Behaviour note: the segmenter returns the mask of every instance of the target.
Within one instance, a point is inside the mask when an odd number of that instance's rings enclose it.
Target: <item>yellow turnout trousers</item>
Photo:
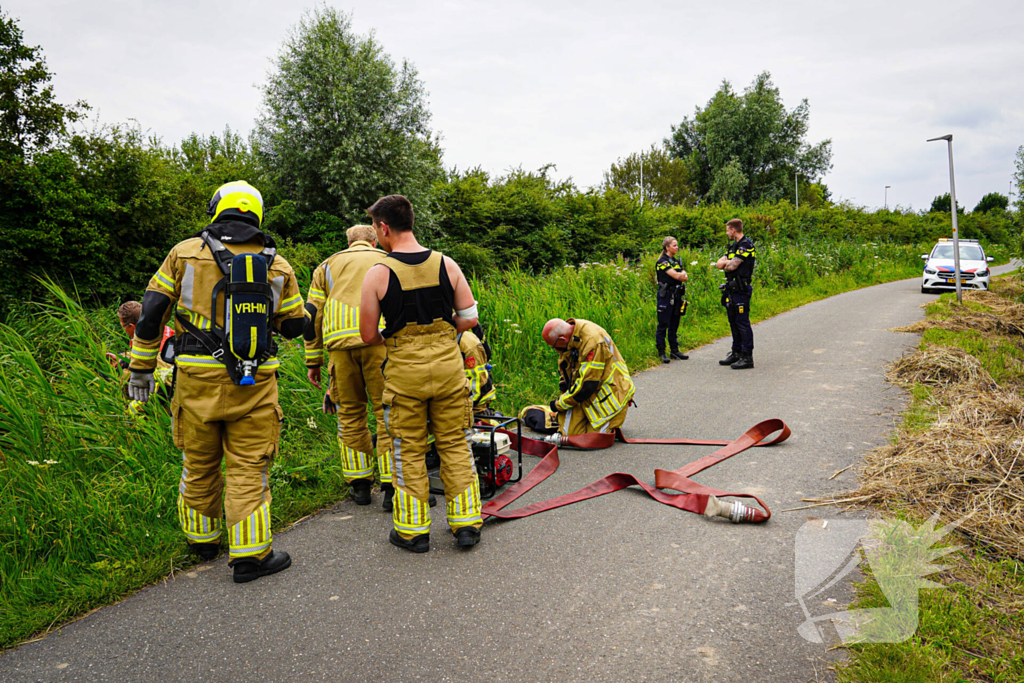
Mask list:
[[[253,386],[235,386],[224,372],[222,381],[208,378],[200,379],[179,368],[176,390],[172,402],[173,438],[176,446],[183,449],[184,464],[179,489],[178,510],[181,527],[190,543],[217,543],[222,530],[222,516],[228,528],[230,558],[254,557],[260,560],[270,553],[272,540],[270,511],[271,495],[268,479],[269,469],[278,447],[283,414],[279,406],[277,381],[273,373],[264,377]],[[222,474],[222,459],[226,465]]]
[[[384,367],[384,422],[392,440],[394,498],[393,521],[395,529],[405,539],[428,533],[430,527],[429,488],[425,460],[428,447],[428,419],[441,461],[440,474],[445,490],[447,519],[452,532],[466,526],[482,527],[479,483],[468,439],[472,422],[472,402],[454,329],[449,323],[436,321],[429,325],[408,324],[385,342],[387,361]]]
[[[347,482],[359,479],[372,479],[374,475],[374,461],[376,460],[382,484],[392,484],[391,440],[384,426],[384,410],[382,400],[384,389],[384,380],[381,367],[387,355],[384,346],[377,345],[329,351],[330,398],[337,405],[338,427],[338,438],[341,454],[343,475]],[[366,406],[369,399],[372,405],[377,425],[376,459],[368,426]]]
[[[624,423],[627,412],[626,407],[621,410],[609,420],[598,427],[591,424],[582,404],[570,408],[564,412],[558,412],[559,433],[569,436],[590,433],[609,433]]]

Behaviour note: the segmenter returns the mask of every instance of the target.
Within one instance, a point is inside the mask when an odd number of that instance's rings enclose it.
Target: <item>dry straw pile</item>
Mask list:
[[[926,431],[902,430],[896,443],[876,449],[867,455],[860,471],[861,488],[836,498],[861,505],[871,504],[888,510],[915,508],[925,517],[941,507],[945,520],[963,519],[960,531],[1009,556],[1024,560],[1024,400],[1020,386],[998,386],[976,358],[956,348],[931,346],[908,355],[893,363],[887,376],[891,383],[906,387],[921,383],[932,389],[932,400],[938,416]],[[918,332],[929,327],[978,330],[1019,345],[1024,343],[1024,306],[990,292],[971,292],[963,309],[951,309],[948,317],[932,317],[904,330]]]

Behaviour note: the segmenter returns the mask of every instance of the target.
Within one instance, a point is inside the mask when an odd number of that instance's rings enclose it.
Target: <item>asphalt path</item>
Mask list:
[[[787,421],[794,435],[781,446],[748,450],[694,477],[703,484],[762,497],[775,513],[765,525],[736,525],[661,506],[634,488],[522,520],[486,524],[481,544],[467,553],[456,549],[439,505],[435,510],[430,553],[417,556],[389,545],[390,516],[380,510],[378,493],[371,508],[343,502],[275,536],[275,548],[290,552],[295,562],[288,571],[244,585],[233,584],[224,558],[182,573],[0,657],[0,681],[482,681],[505,682],[586,681],[800,681],[827,680],[826,665],[840,654],[802,639],[796,629],[805,618],[794,596],[794,537],[808,516],[836,517],[834,508],[780,512],[803,504],[799,499],[853,487],[853,471],[828,478],[886,440],[906,397],[883,381],[884,365],[916,345],[918,337],[889,330],[922,319],[921,304],[935,297],[919,294],[919,278],[854,291],[796,309],[754,326],[756,369],[737,372],[716,363],[729,349],[727,338],[693,351],[691,358],[636,375],[638,407],[631,410],[623,429],[632,437],[736,438],[757,421],[777,417]],[[518,502],[523,504],[570,492],[614,471],[631,472],[652,483],[654,468],[676,469],[715,448],[618,444],[601,452],[563,451],[560,471]],[[815,613],[833,612],[849,600],[849,587],[840,583],[807,605]]]

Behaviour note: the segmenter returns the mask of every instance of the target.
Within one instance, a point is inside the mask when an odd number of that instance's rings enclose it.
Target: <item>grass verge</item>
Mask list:
[[[849,645],[850,659],[837,667],[838,679],[845,683],[956,683],[969,681],[1018,682],[1024,680],[1024,399],[1024,306],[1018,304],[1023,290],[1018,279],[994,279],[992,293],[968,293],[961,308],[949,294],[927,307],[927,319],[904,330],[924,333],[919,350],[893,364],[888,379],[909,389],[912,398],[892,442],[867,455],[860,477],[860,490],[836,498],[867,496],[866,502],[890,515],[919,523],[939,509],[945,523],[962,520],[954,542],[961,548],[945,558],[947,569],[932,577],[945,588],[921,590],[918,628],[912,637],[901,643]],[[888,602],[869,571],[851,608],[888,607]]]

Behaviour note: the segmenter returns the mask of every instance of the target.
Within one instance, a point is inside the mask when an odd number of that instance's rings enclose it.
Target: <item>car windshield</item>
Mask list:
[[[960,244],[960,260],[984,260],[985,258],[979,245],[972,244]],[[936,246],[931,254],[931,258],[938,259],[953,259],[953,243],[944,243]]]

